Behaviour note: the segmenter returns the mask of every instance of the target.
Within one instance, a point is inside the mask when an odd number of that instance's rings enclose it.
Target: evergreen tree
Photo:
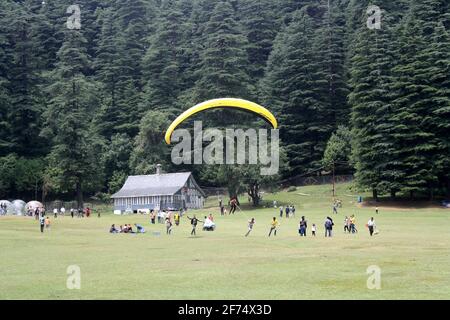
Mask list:
[[[249,71],[251,76],[255,83],[263,77],[267,61],[272,48],[273,42],[279,29],[279,21],[277,21],[275,13],[276,6],[273,1],[267,0],[247,0],[239,3],[238,10],[249,44],[247,49],[249,60]]]
[[[351,85],[352,91],[349,98],[352,109],[353,147],[353,158],[356,170],[356,180],[359,186],[372,189],[375,200],[380,192],[389,192],[393,195],[403,187],[399,183],[403,178],[403,172],[398,168],[399,160],[394,138],[397,131],[396,125],[393,119],[397,114],[397,110],[393,107],[393,101],[395,97],[392,92],[394,80],[391,70],[395,65],[395,53],[393,33],[387,13],[383,11],[386,16],[381,29],[372,30],[364,26],[358,30],[355,46],[355,54],[352,59],[351,72]]]
[[[243,33],[241,25],[234,18],[236,13],[232,5],[227,2],[220,1],[215,7],[210,19],[205,27],[203,42],[206,48],[201,52],[199,66],[195,73],[197,79],[190,94],[190,105],[211,99],[225,97],[233,97],[247,99],[251,99],[254,92],[248,72],[248,56],[245,50],[248,44],[247,40]],[[219,123],[223,125],[236,123],[233,115],[227,110],[210,111],[208,119],[212,119],[213,123]]]
[[[280,123],[280,138],[285,146],[291,171],[290,174],[300,174],[319,167],[325,147],[326,142],[334,127],[333,121],[329,121],[329,111],[319,95],[317,86],[318,82],[327,80],[319,78],[317,59],[313,50],[314,42],[314,31],[316,24],[305,8],[295,14],[291,23],[277,38],[274,47],[273,53],[269,59],[267,74],[262,87],[266,97],[265,104],[275,109]]]
[[[158,27],[154,35],[150,40],[150,46],[146,53],[143,62],[143,69],[144,79],[147,79],[143,92],[141,109],[146,110],[163,110],[174,116],[178,114],[177,101],[178,97],[181,93],[183,86],[183,63],[187,53],[183,49],[183,35],[186,24],[186,12],[183,12],[183,1],[165,0],[161,8],[161,15],[158,20]]]
[[[442,151],[435,128],[439,120],[433,116],[433,112],[436,108],[436,96],[440,96],[439,80],[435,83],[430,82],[430,69],[434,64],[433,57],[435,53],[433,49],[427,50],[428,44],[433,41],[433,33],[439,20],[440,0],[427,0],[419,3],[413,3],[402,26],[399,46],[400,50],[399,65],[394,69],[396,77],[394,87],[397,91],[398,98],[394,101],[397,111],[395,118],[397,125],[401,129],[396,135],[396,145],[399,155],[402,168],[405,174],[403,178],[403,191],[408,192],[412,198],[418,194],[428,193],[432,198],[434,189],[438,183],[437,173],[439,169],[436,162],[430,160]]]
[[[79,207],[83,206],[83,190],[89,182],[101,183],[98,174],[96,155],[96,140],[91,125],[91,119],[90,114],[94,113],[97,103],[95,95],[95,84],[85,76],[90,67],[86,47],[86,40],[80,30],[66,30],[64,42],[58,53],[58,61],[55,69],[51,76],[51,85],[47,88],[50,95],[50,102],[45,114],[46,126],[41,135],[52,139],[52,149],[48,159],[50,168],[54,168],[61,182],[70,189],[74,187]]]

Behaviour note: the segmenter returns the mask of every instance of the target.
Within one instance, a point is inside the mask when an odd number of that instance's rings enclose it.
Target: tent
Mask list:
[[[14,214],[14,210],[13,206],[11,202],[6,200],[0,200],[0,204],[3,206],[6,205],[6,212],[5,212],[2,210],[0,210],[0,213],[3,215],[10,215]]]
[[[32,210],[34,215],[36,208],[40,208],[40,210],[44,210],[44,208],[43,204],[37,201],[31,201],[27,203],[25,207],[25,211],[28,212],[30,210]]]
[[[12,203],[14,211],[14,214],[17,215],[22,216],[26,214],[25,208],[26,204],[23,200],[22,200],[16,199],[18,200],[14,200]]]

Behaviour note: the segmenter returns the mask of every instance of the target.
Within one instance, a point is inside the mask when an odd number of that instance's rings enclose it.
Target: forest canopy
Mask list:
[[[76,12],[68,9],[72,2],[61,0],[1,0],[0,6],[0,198],[70,197],[82,200],[83,194],[112,193],[118,190],[128,175],[153,173],[158,162],[167,171],[191,170],[202,186],[222,186],[230,180],[229,172],[244,177],[236,186],[258,184],[252,174],[254,168],[231,168],[203,166],[175,166],[170,160],[170,148],[164,144],[164,133],[171,121],[189,107],[209,99],[230,97],[246,99],[264,105],[278,118],[284,165],[280,175],[269,181],[307,174],[340,162],[345,173],[354,173],[357,187],[372,190],[375,196],[383,194],[433,197],[450,193],[450,4],[449,0],[374,0],[78,0],[80,25],[70,27],[68,22]],[[257,120],[250,116],[217,110],[199,117],[210,127],[251,126]],[[379,28],[368,27],[371,13],[366,10],[373,4],[381,9],[381,23]]]

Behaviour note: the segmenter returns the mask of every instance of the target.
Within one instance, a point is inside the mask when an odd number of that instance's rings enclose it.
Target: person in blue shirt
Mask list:
[[[137,233],[144,233],[146,232],[143,226],[139,224],[135,224],[135,225],[137,229]]]

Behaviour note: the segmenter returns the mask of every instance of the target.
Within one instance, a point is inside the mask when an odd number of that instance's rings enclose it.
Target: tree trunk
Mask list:
[[[78,179],[76,183],[76,195],[78,206],[78,208],[83,208],[83,197],[82,188],[82,184],[80,179]]]
[[[378,201],[378,193],[376,188],[373,188],[372,193],[373,191],[373,198],[377,203]]]
[[[397,198],[396,197],[396,190],[393,190],[393,188],[390,192],[392,200],[393,199]]]
[[[252,200],[253,206],[259,206],[260,201],[259,190],[259,186],[257,182],[253,182],[255,183],[250,184],[247,192],[250,197]]]

